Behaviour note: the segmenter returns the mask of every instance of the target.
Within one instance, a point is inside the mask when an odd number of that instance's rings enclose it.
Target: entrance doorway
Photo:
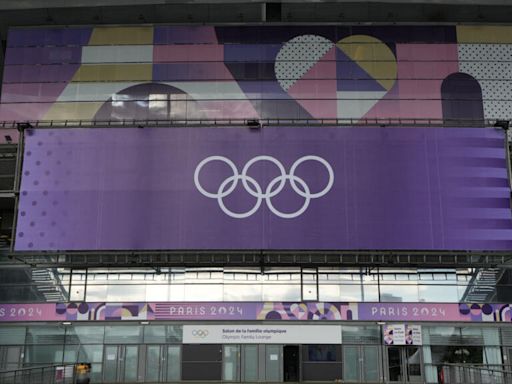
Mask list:
[[[387,363],[388,381],[394,383],[412,383],[423,382],[421,348],[416,346],[406,346],[402,347],[394,346],[392,347],[387,347]]]
[[[126,382],[134,382],[138,381],[139,345],[106,345],[104,351],[103,380],[107,382],[121,383]]]
[[[285,345],[283,348],[283,366],[284,382],[299,382],[299,370],[300,364],[299,345]]]
[[[178,345],[145,345],[145,361],[141,368],[144,370],[144,382],[158,382],[179,381],[181,377],[181,347]]]

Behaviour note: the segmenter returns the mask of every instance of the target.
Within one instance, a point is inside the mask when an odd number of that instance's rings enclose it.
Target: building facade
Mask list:
[[[413,24],[407,25],[319,24],[164,25],[144,23],[120,25],[12,27],[7,38],[0,108],[4,193],[0,200],[2,237],[7,249],[0,270],[0,370],[91,362],[93,383],[211,381],[240,382],[357,382],[428,383],[509,381],[512,352],[510,258],[512,247],[512,226],[509,141],[506,130],[511,113],[512,26],[489,24]]]

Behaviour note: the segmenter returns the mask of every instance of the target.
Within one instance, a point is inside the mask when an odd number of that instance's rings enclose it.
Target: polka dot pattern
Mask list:
[[[301,35],[290,40],[283,46],[276,57],[275,68],[276,77],[282,88],[286,91],[315,65],[329,50],[335,46],[333,42],[323,37],[315,35]]]
[[[22,175],[18,222],[16,244],[17,249],[39,250],[52,248],[48,239],[58,237],[70,224],[65,219],[65,212],[51,201],[63,201],[63,190],[55,188],[55,184],[62,181],[66,183],[66,189],[71,181],[66,172],[70,172],[66,164],[70,164],[71,154],[64,152],[64,146],[59,150],[55,142],[47,130],[35,130],[26,135],[25,157],[23,166],[25,170]]]
[[[482,89],[484,112],[485,117],[489,119],[508,119],[512,114],[512,44],[459,44],[458,48],[459,64],[459,68],[460,72],[466,73],[478,80]]]

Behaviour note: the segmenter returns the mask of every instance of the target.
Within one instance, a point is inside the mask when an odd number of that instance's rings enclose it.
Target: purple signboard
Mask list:
[[[264,127],[258,131],[245,128],[150,128],[42,129],[26,131],[15,251],[54,250],[235,249],[327,250],[348,249],[500,250],[512,250],[512,214],[510,208],[510,190],[505,157],[503,131],[492,128],[420,128]]]
[[[288,321],[439,321],[474,322],[512,322],[512,304],[406,303],[377,303],[303,302],[147,302],[103,303],[72,302],[66,303],[22,304],[0,304],[0,322],[33,321],[140,321],[152,320],[207,321],[218,320],[222,321],[239,320],[247,321],[258,320]]]

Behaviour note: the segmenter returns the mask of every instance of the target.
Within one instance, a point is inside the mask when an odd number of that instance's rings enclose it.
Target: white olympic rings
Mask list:
[[[247,162],[240,173],[234,163],[229,159],[223,156],[214,155],[203,159],[197,166],[194,173],[194,182],[196,187],[200,193],[209,198],[216,199],[222,211],[230,217],[240,219],[249,217],[255,213],[260,207],[264,199],[269,210],[277,216],[281,218],[289,219],[298,217],[306,211],[312,199],[320,198],[329,192],[334,182],[334,173],[330,164],[324,159],[318,156],[312,155],[303,156],[293,163],[288,174],[280,161],[273,157],[265,155],[256,156]],[[323,165],[327,170],[329,179],[326,186],[320,192],[312,193],[306,182],[295,174],[299,165],[307,161],[316,161]],[[228,165],[233,175],[225,179],[220,185],[216,193],[206,191],[202,186],[199,180],[199,176],[201,171],[204,166],[213,161],[219,161]],[[226,207],[223,199],[232,193],[237,186],[240,180],[244,188],[249,194],[257,199],[255,204],[251,209],[246,212],[241,213],[233,212]],[[285,186],[288,180],[294,192],[305,199],[303,205],[297,211],[290,213],[282,212],[275,208],[270,199],[281,193]],[[271,180],[264,191],[258,182],[252,177],[247,174],[251,166],[260,161],[267,161],[273,164],[278,168],[280,175]]]

